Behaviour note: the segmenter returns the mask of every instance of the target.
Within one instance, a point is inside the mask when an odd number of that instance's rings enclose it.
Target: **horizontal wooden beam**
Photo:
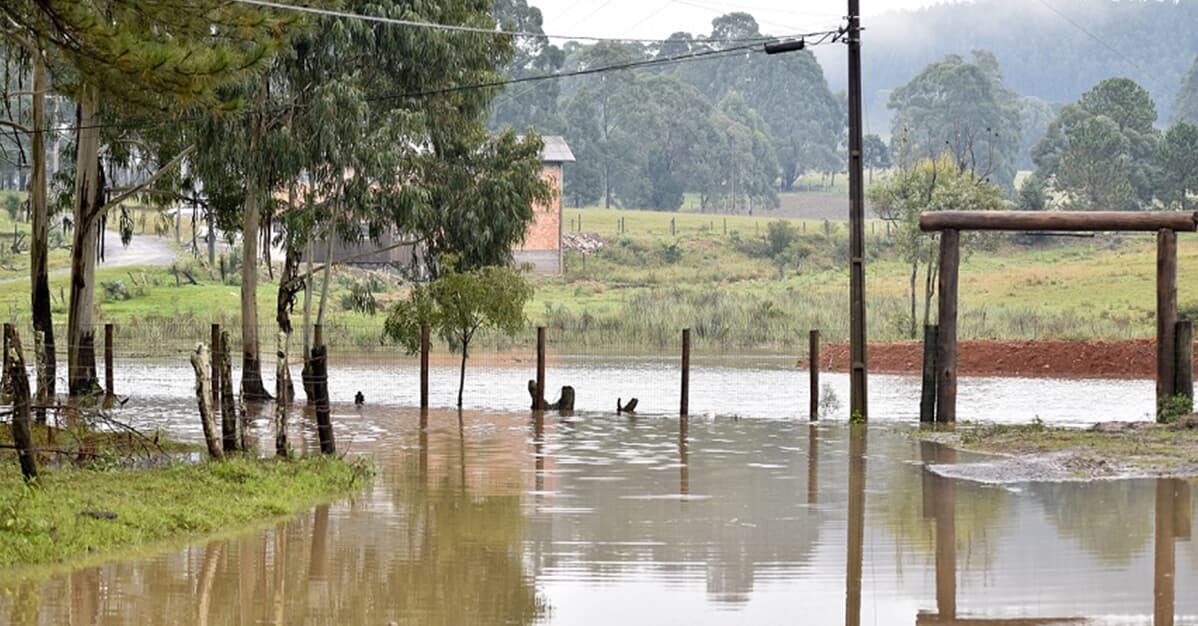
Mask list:
[[[923,213],[920,217],[920,229],[925,232],[949,230],[1004,231],[1154,231],[1165,230],[1191,232],[1198,231],[1198,213],[1190,212],[1079,211],[941,211]]]

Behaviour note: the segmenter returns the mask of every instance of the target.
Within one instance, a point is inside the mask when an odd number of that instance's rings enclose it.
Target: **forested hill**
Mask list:
[[[921,10],[889,13],[865,20],[864,78],[871,121],[882,131],[888,127],[886,105],[889,91],[911,79],[930,63],[950,53],[966,54],[975,49],[991,50],[999,60],[1006,84],[1017,92],[1057,103],[1072,102],[1101,80],[1118,75],[1131,78],[1149,90],[1159,109],[1161,122],[1169,121],[1178,88],[1186,71],[1198,54],[1198,0],[982,0],[933,6]],[[845,54],[840,47],[818,48],[817,53],[832,90],[845,89]]]

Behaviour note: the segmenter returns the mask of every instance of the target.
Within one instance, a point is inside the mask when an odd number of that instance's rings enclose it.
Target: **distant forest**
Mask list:
[[[715,18],[709,33],[673,33],[665,44],[569,43],[558,47],[549,40],[524,40],[507,72],[511,79],[631,64],[636,68],[559,80],[536,81],[511,85],[495,102],[490,126],[564,135],[579,159],[567,173],[566,203],[676,210],[688,194],[696,194],[701,208],[738,211],[777,204],[777,192],[793,189],[805,174],[832,184],[844,169],[846,51],[837,43],[770,58],[756,51],[727,51],[768,35],[749,13],[737,12]],[[1017,169],[1045,170],[1032,154],[1064,107],[1112,76],[1130,78],[1151,97],[1152,125],[1163,130],[1179,118],[1198,123],[1198,1],[1030,0],[981,0],[885,14],[865,21],[864,53],[867,166],[886,167],[913,155],[940,156],[927,146],[957,144],[947,151],[984,155],[970,166],[1015,197],[1014,176]],[[528,32],[543,32],[540,12],[526,0],[496,0],[495,15],[500,25]],[[676,64],[671,58],[725,52]],[[945,119],[957,126],[939,139]]]
[[[866,107],[873,123],[888,127],[887,100],[889,92],[906,82],[928,64],[952,53],[965,55],[978,48],[996,55],[1007,85],[1019,94],[1034,96],[1058,105],[1074,101],[1103,79],[1118,76],[1131,78],[1149,91],[1156,103],[1162,123],[1172,119],[1173,105],[1183,78],[1198,53],[1198,0],[980,0],[973,2],[942,4],[915,11],[889,13],[867,20],[863,54]],[[845,56],[841,48],[822,48],[815,51],[834,91],[846,88]]]

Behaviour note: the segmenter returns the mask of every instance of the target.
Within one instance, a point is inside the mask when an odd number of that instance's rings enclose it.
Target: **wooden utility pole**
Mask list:
[[[1157,365],[1156,402],[1158,421],[1162,416],[1162,410],[1175,394],[1176,374],[1176,346],[1175,335],[1178,318],[1177,307],[1177,239],[1175,231],[1161,228],[1158,232],[1157,269]]]
[[[848,0],[847,33],[849,77],[848,90],[849,208],[850,248],[850,414],[853,419],[866,420],[868,416],[867,403],[867,377],[865,281],[863,147],[860,4],[859,0]]]

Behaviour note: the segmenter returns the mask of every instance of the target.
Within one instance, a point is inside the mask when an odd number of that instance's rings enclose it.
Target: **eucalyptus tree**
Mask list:
[[[937,160],[944,154],[950,155],[958,170],[991,180],[1007,191],[1012,191],[1020,138],[1020,109],[1017,95],[1003,84],[997,61],[990,52],[974,50],[972,62],[958,55],[948,55],[944,60],[930,64],[914,78],[891,93],[888,107],[896,112],[892,121],[893,150],[899,164],[907,167],[927,159]]]
[[[103,130],[116,131],[129,116],[155,114],[160,118],[178,115],[187,110],[214,104],[214,89],[256,69],[286,35],[286,24],[248,6],[216,0],[97,0],[89,3],[70,0],[15,0],[0,7],[12,35],[30,40],[45,50],[57,88],[76,102],[73,214],[74,239],[72,248],[70,301],[68,313],[68,380],[71,394],[89,393],[98,387],[95,370],[93,316],[95,267],[105,214],[140,189],[130,189],[111,198],[101,162]],[[186,154],[182,152],[159,164],[166,168],[176,166]]]
[[[312,279],[312,271],[298,271],[300,250],[316,236],[326,241],[376,242],[389,231],[416,247],[432,274],[439,274],[441,253],[454,252],[462,269],[510,262],[512,246],[523,238],[535,202],[549,200],[549,188],[540,178],[539,137],[521,139],[510,132],[488,135],[484,122],[497,90],[491,87],[514,52],[512,39],[491,33],[407,27],[371,21],[321,17],[276,58],[265,80],[242,85],[232,91],[248,103],[244,115],[214,115],[201,126],[197,163],[206,191],[228,228],[241,231],[243,244],[241,299],[243,392],[248,398],[267,398],[260,371],[257,299],[260,227],[278,218],[284,230],[280,238],[286,250],[276,318],[283,331],[290,331],[289,310],[295,293]],[[458,0],[412,6],[408,2],[352,0],[341,7],[349,12],[417,21],[492,29],[496,21],[478,1]],[[330,264],[325,262],[323,294],[327,295]],[[322,295],[318,322],[324,311]]]
[[[540,37],[522,37],[515,39],[511,61],[507,65],[505,73],[509,78],[521,79],[549,75],[560,71],[565,61],[565,52],[544,36],[542,11],[525,0],[496,0],[492,12],[497,23],[503,30],[540,34]],[[494,129],[512,128],[518,131],[531,127],[541,132],[554,132],[560,130],[561,122],[558,107],[561,83],[557,80],[537,80],[513,85],[503,90],[494,100],[491,107],[490,126]]]
[[[1069,205],[1082,209],[1135,209],[1150,205],[1155,195],[1154,183],[1158,179],[1155,168],[1160,133],[1154,127],[1157,117],[1155,104],[1146,90],[1128,78],[1111,78],[1101,82],[1083,95],[1078,102],[1064,106],[1049,127],[1043,139],[1033,148],[1032,156],[1040,176],[1051,183],[1052,188],[1066,196]]]

